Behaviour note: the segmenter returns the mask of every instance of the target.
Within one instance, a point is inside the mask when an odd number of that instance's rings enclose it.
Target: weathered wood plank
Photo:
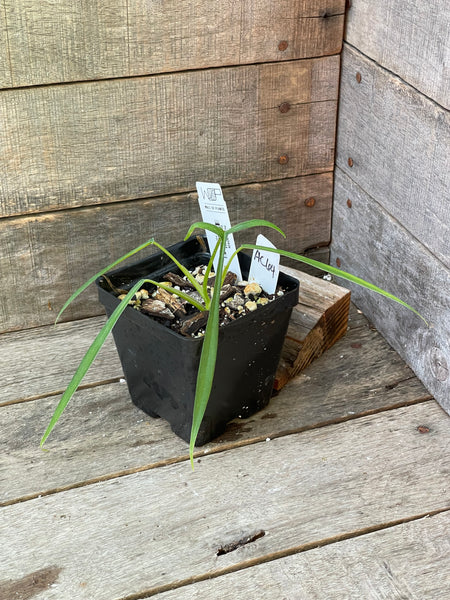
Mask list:
[[[351,539],[338,542],[259,565],[220,577],[200,582],[156,595],[158,600],[193,600],[212,598],[231,600],[238,598],[257,598],[261,600],[271,600],[275,598],[309,598],[341,600],[380,600],[384,598],[399,598],[444,600],[450,596],[450,577],[448,571],[450,511]]]
[[[99,600],[149,594],[181,581],[188,582],[192,577],[211,575],[287,550],[292,551],[352,532],[448,507],[448,478],[449,456],[441,451],[450,441],[446,414],[433,401],[426,403],[248,446],[204,457],[193,474],[187,462],[124,477],[2,508],[2,527],[9,533],[3,543],[2,577],[6,580],[18,580],[31,573],[51,567],[60,569],[57,581],[45,592],[48,600],[64,597],[76,599],[95,598]],[[230,553],[216,556],[220,547],[255,532],[263,529],[265,536]],[[425,436],[417,431],[417,425],[427,423],[432,431]]]
[[[181,70],[315,57],[339,53],[342,42],[345,0],[331,0],[293,2],[284,0],[275,4],[267,0],[252,2],[225,0],[219,3],[203,2],[195,4],[170,0],[163,2],[138,0],[128,3],[123,0],[95,0],[69,4],[61,1],[5,0],[5,26],[9,39],[13,81],[14,87],[61,82],[143,75]],[[277,45],[284,40],[289,44],[285,50],[280,50]],[[11,85],[6,79],[4,85]]]
[[[3,17],[5,10],[4,4],[5,0],[0,0],[0,14],[3,16],[0,20],[0,87],[9,87],[12,83],[11,74],[10,53],[9,55],[8,36],[6,22]]]
[[[6,483],[2,487],[0,502],[10,502],[23,496],[44,494],[51,490],[106,476],[111,477],[128,469],[149,468],[165,462],[185,460],[188,445],[172,433],[168,424],[161,419],[151,419],[132,404],[125,384],[117,382],[79,391],[72,400],[47,444],[50,453],[41,452],[38,444],[59,398],[54,396],[0,407],[0,416],[2,424],[1,479]],[[352,418],[373,411],[415,402],[429,398],[425,389],[399,357],[377,333],[355,319],[352,312],[351,327],[347,335],[302,373],[287,384],[266,409],[248,419],[233,421],[221,437],[200,450],[200,454],[247,443],[253,440],[271,438],[291,432]],[[16,334],[20,344],[3,345],[1,355],[6,358],[5,371],[11,377],[2,384],[2,401],[18,399],[62,390],[81,356],[81,347],[88,345],[92,333],[86,321],[80,323],[79,338],[63,344],[73,330],[64,325],[60,329],[67,329],[66,335],[56,340],[42,334],[43,344],[30,331]],[[113,343],[109,338],[102,361],[93,365],[87,381],[101,380],[106,376],[117,376],[121,373]],[[28,348],[30,359],[34,365],[31,373],[22,370],[16,354]],[[56,350],[62,347],[65,353]]]
[[[0,331],[33,327],[53,322],[57,312],[75,289],[100,269],[153,236],[163,245],[170,245],[184,238],[190,224],[198,220],[200,216],[196,194],[150,199],[83,209],[76,211],[65,211],[34,217],[22,217],[0,221],[0,246],[3,250],[0,259],[3,293],[0,298]],[[332,173],[316,175],[224,189],[232,222],[236,223],[252,218],[264,218],[276,223],[285,231],[287,238],[283,244],[283,248],[302,253],[318,244],[326,244],[331,236]],[[102,313],[94,285],[67,311],[64,319],[82,318]],[[256,233],[252,231],[251,238],[237,235],[237,241],[254,241]],[[17,302],[18,290],[27,290],[26,294],[20,294],[21,302]],[[314,207],[306,201],[314,197]],[[276,235],[275,243],[282,236]]]
[[[446,410],[450,412],[450,314],[449,305],[450,271],[418,242],[412,235],[393,219],[338,167],[335,178],[332,262],[339,258],[343,269],[355,273],[400,297],[416,308],[431,323],[429,328],[414,314],[382,297],[367,292],[356,286],[342,284],[351,288],[353,300],[371,320],[387,340],[403,357],[430,391]],[[347,203],[347,198],[351,199],[351,209]]]
[[[318,59],[189,72],[149,77],[8,90],[0,94],[0,118],[3,124],[1,154],[4,166],[0,187],[0,215],[7,216],[162,195],[193,190],[196,180],[218,181],[225,186],[331,171],[333,167],[334,141],[339,65],[339,55]],[[285,113],[278,109],[283,102],[289,102],[291,109]]]
[[[1,389],[0,405],[63,392],[68,384],[82,357],[87,350],[105,321],[105,317],[101,316],[76,322],[62,323],[54,327],[49,326],[0,335],[0,354],[2,356]],[[122,368],[111,336],[105,343],[85,378],[84,384],[97,384],[122,377]]]
[[[293,310],[274,384],[274,389],[279,390],[290,380],[335,343],[347,332],[347,328],[350,303],[350,294],[348,290],[319,278],[308,275],[287,267],[281,267],[282,271],[300,280],[299,301]]]
[[[361,51],[446,108],[450,108],[450,46],[449,42],[450,14],[446,0],[432,0],[426,3],[414,0],[400,3],[393,0],[385,1],[359,0],[354,2],[348,13],[346,28],[346,40]]]
[[[450,114],[389,73],[350,48],[345,48],[343,58],[337,150],[337,165],[388,212],[392,216],[400,222],[446,266],[450,268],[450,205],[448,191],[450,187],[450,171],[448,163],[448,149],[450,145]],[[359,84],[354,76],[358,71],[362,77]],[[347,162],[352,157],[352,168]]]

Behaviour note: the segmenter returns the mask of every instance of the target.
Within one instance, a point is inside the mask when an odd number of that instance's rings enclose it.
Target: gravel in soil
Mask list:
[[[157,288],[152,291],[143,288],[136,293],[134,298],[130,303],[136,309],[153,318],[177,332],[185,336],[198,338],[204,336],[209,311],[200,311],[187,301],[161,288]],[[285,294],[282,288],[278,287],[274,295],[267,295],[256,282],[237,281],[237,276],[233,272],[228,272],[221,289],[220,300],[220,326],[224,326],[273,301],[278,296]],[[202,298],[193,285],[188,279],[170,271],[163,278],[166,285],[182,291],[198,302],[203,303]],[[199,283],[203,284],[207,266],[201,264],[190,272]],[[208,281],[208,294],[212,296],[215,280],[215,274],[211,272]],[[119,298],[124,298],[123,293]]]

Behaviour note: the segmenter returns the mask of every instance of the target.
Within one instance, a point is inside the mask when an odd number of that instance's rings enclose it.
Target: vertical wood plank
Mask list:
[[[353,49],[346,47],[343,53],[343,58],[339,110],[339,128],[337,146],[337,165],[419,240],[448,268],[450,264],[450,178],[449,159],[450,137],[450,113],[423,96],[406,84]],[[360,83],[355,79],[358,72],[362,75]]]
[[[450,12],[447,0],[430,0],[425,3],[420,0],[405,0],[401,2],[394,0],[354,0],[348,14],[346,28],[346,40],[355,47],[387,69],[397,74],[421,92],[433,99],[443,107],[450,109]]]
[[[345,282],[341,283],[352,290],[352,299],[363,311],[392,346],[405,360],[446,411],[450,413],[450,306],[449,302],[450,270],[425,249],[422,244],[384,210],[363,190],[338,168],[335,178],[332,257],[331,264],[335,264],[337,258],[343,270],[352,272],[400,297],[419,311],[431,323],[429,328],[415,315],[406,309],[380,296]],[[346,202],[351,198],[351,208]]]

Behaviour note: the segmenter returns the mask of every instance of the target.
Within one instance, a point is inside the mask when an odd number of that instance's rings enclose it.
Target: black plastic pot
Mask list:
[[[279,284],[283,286],[285,293],[272,302],[237,320],[220,328],[216,368],[211,395],[195,445],[200,446],[221,434],[229,421],[237,417],[247,417],[266,406],[271,398],[274,379],[293,306],[298,302],[298,280],[280,273]],[[149,415],[162,417],[169,422],[174,432],[188,442],[190,437],[197,374],[203,339],[185,337],[131,307],[127,307],[112,331],[131,397],[135,404]],[[141,278],[160,280],[168,271],[177,272],[175,265],[164,253],[158,253],[131,266],[120,268],[108,274],[110,281],[118,288],[129,288]],[[184,265],[190,269],[209,260],[209,256],[199,238],[194,237],[169,248],[170,252]],[[109,317],[119,302],[102,277],[97,280],[99,297]],[[251,258],[243,253],[239,256],[243,277],[247,277]]]

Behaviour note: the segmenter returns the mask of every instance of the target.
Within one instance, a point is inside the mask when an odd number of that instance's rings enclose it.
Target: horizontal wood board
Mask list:
[[[325,172],[333,170],[335,126],[338,89],[339,55],[317,59],[189,72],[148,77],[7,90],[0,94],[0,118],[3,124],[1,154],[4,170],[0,183],[0,216],[9,216],[184,192],[195,189],[195,181],[219,181],[224,186]],[[291,109],[284,113],[278,108],[284,101],[290,104]]]
[[[415,0],[407,0],[400,3],[395,0],[353,0],[352,5],[347,14],[345,39],[352,45],[390,71],[395,73],[422,93],[429,97],[445,108],[450,109],[450,11],[446,0],[431,0],[425,3]]]
[[[446,600],[450,595],[450,577],[448,569],[450,518],[450,512],[444,513],[342,541],[269,562],[226,575],[172,590],[156,596],[158,600],[204,600],[212,598],[231,600],[238,598],[257,598],[261,600],[270,600],[281,597],[290,600],[311,598],[341,600],[373,600],[405,598],[417,600]]]
[[[267,0],[251,2],[226,0],[219,3],[140,0],[129,2],[122,0],[88,0],[68,4],[60,0],[2,0],[2,28],[6,38],[0,46],[0,60],[6,65],[5,76],[0,82],[4,86],[24,86],[73,81],[125,77],[220,66],[314,57],[339,53],[341,49],[345,0],[295,1],[283,0],[275,4]],[[278,49],[281,41],[287,41],[286,49]]]
[[[2,377],[2,402],[0,417],[3,428],[0,465],[0,477],[3,482],[0,501],[4,503],[104,477],[111,478],[128,470],[147,469],[163,464],[186,459],[188,445],[171,432],[169,425],[162,419],[151,419],[132,405],[125,383],[119,381],[122,373],[112,338],[108,338],[104,348],[85,378],[90,386],[75,395],[47,443],[48,453],[42,452],[38,444],[60,396],[92,338],[99,318],[84,321],[1,336],[1,354],[6,360]],[[198,455],[260,440],[356,417],[372,412],[430,399],[429,394],[401,359],[354,308],[350,312],[348,333],[305,371],[288,383],[264,410],[245,420],[235,419],[219,439],[198,450]],[[24,347],[28,350],[24,369],[21,359]],[[104,383],[107,378],[113,379],[114,383]]]
[[[154,198],[75,210],[60,211],[41,215],[0,220],[0,271],[3,277],[3,293],[0,298],[0,331],[28,328],[52,323],[61,307],[75,289],[99,270],[152,237],[167,246],[183,239],[190,224],[201,219],[196,193],[175,196]],[[314,175],[223,189],[232,224],[252,218],[264,218],[277,223],[287,235],[285,242],[278,233],[268,234],[274,243],[285,249],[301,253],[317,246],[328,246],[331,235],[332,172]],[[93,285],[68,310],[62,320],[81,318],[102,314],[103,310],[97,301],[97,294]],[[257,234],[253,232],[236,236],[237,242],[254,241]],[[327,260],[327,256],[318,256],[318,260]],[[18,293],[22,301],[17,302]]]
[[[353,272],[400,297],[417,309],[430,322],[430,327],[410,311],[386,299],[345,282],[341,284],[352,289],[352,299],[371,320],[392,346],[399,352],[430,391],[446,410],[450,412],[450,304],[449,300],[450,280],[450,271],[415,238],[342,171],[337,167],[335,177],[332,264],[339,258],[342,269]],[[347,199],[351,199],[351,209],[347,203]]]
[[[143,472],[2,508],[2,522],[9,534],[3,545],[2,578],[15,580],[50,567],[59,571],[57,581],[46,591],[46,600],[63,597],[109,599],[145,595],[193,577],[215,574],[284,550],[292,551],[352,532],[394,521],[449,508],[448,483],[448,456],[441,450],[450,441],[446,415],[433,401],[421,404],[203,457],[193,474],[187,462]],[[260,530],[267,534],[254,542],[225,555],[217,556],[219,547]],[[417,432],[417,425],[428,423],[432,431],[427,436]],[[379,444],[389,431],[389,444]]]
[[[450,113],[423,96],[392,74],[383,69],[350,47],[345,47],[343,54],[339,109],[339,120],[336,163],[353,181],[365,191],[429,250],[445,267],[450,268],[450,173],[448,156],[450,145]],[[361,75],[361,83],[356,80],[358,71]],[[347,161],[352,158],[352,167]]]

